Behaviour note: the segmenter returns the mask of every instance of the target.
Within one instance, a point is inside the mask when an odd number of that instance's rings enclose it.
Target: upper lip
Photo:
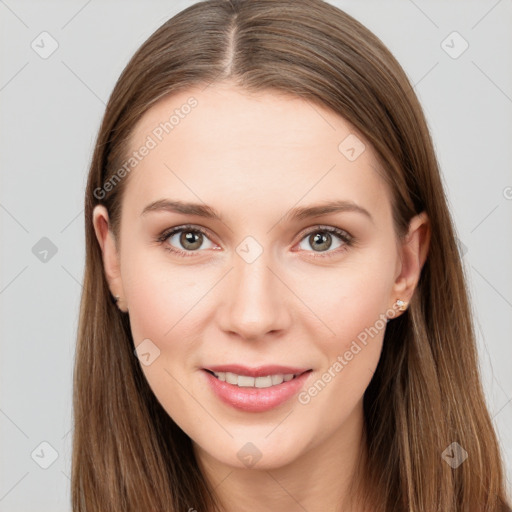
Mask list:
[[[239,375],[258,377],[281,374],[290,374],[299,375],[311,369],[308,368],[291,367],[278,365],[266,365],[252,368],[236,364],[228,364],[226,365],[217,365],[205,367],[204,369],[217,373],[222,372],[230,372]]]

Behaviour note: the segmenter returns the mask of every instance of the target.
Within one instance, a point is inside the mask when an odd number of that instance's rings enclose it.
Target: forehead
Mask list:
[[[130,152],[149,147],[130,175],[130,181],[125,195],[134,200],[140,210],[150,201],[169,196],[186,200],[200,200],[221,210],[224,203],[241,206],[253,203],[282,202],[291,206],[303,198],[308,201],[346,199],[373,204],[373,210],[389,209],[389,194],[373,151],[358,132],[344,119],[330,110],[304,99],[277,91],[250,93],[228,83],[193,88],[162,98],[149,109],[135,126],[130,143]]]

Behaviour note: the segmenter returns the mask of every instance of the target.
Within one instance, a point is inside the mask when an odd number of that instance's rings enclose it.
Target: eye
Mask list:
[[[198,227],[185,225],[172,228],[165,231],[158,236],[156,241],[163,245],[164,249],[182,256],[193,256],[202,249],[215,249],[217,246],[211,242],[206,231]],[[331,226],[316,226],[315,228],[308,231],[301,240],[299,247],[302,250],[315,253],[312,257],[327,257],[344,251],[350,246],[354,245],[354,238],[344,230]],[[314,249],[311,251],[304,245],[305,243]]]
[[[217,247],[209,239],[206,232],[202,229],[196,227],[186,226],[180,226],[164,231],[157,239],[157,241],[163,244],[165,249],[179,254],[185,256],[191,256],[201,248],[205,249]],[[203,246],[206,241],[206,247]]]
[[[353,237],[343,230],[332,226],[316,226],[315,228],[307,232],[305,236],[300,241],[299,248],[305,250],[310,250],[303,245],[308,245],[313,248],[313,252],[322,253],[328,253],[324,256],[330,256],[334,253],[338,253],[343,251],[353,244]],[[314,258],[318,256],[322,257],[325,255],[313,254]],[[329,250],[332,249],[339,249],[341,246],[341,250]]]

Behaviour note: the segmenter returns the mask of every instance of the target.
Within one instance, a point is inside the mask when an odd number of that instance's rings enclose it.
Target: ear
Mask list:
[[[107,209],[102,205],[96,205],[93,211],[93,224],[96,236],[102,251],[103,264],[106,278],[111,292],[113,296],[119,296],[118,307],[123,311],[120,304],[124,303],[124,293],[120,270],[120,261],[119,254],[115,239],[109,225],[109,217]]]
[[[397,265],[397,270],[398,274],[394,282],[391,300],[392,305],[399,299],[409,302],[414,293],[415,289],[420,278],[422,268],[426,260],[429,248],[431,234],[430,221],[425,211],[412,218],[409,224],[409,229],[404,241],[399,244],[399,261]]]

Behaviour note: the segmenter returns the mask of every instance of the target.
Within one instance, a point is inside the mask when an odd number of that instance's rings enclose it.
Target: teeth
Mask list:
[[[276,385],[281,384],[284,380],[284,376],[282,375],[274,375],[271,377],[272,381],[272,385]]]
[[[255,381],[260,379],[255,379],[254,377],[246,376],[239,375],[237,378],[238,378],[238,386],[241,387],[255,387]]]
[[[239,375],[229,372],[211,372],[220,380],[241,387],[246,387],[265,388],[281,384],[283,381],[286,382],[291,380],[297,375],[291,374],[281,374],[258,377],[254,377]]]

